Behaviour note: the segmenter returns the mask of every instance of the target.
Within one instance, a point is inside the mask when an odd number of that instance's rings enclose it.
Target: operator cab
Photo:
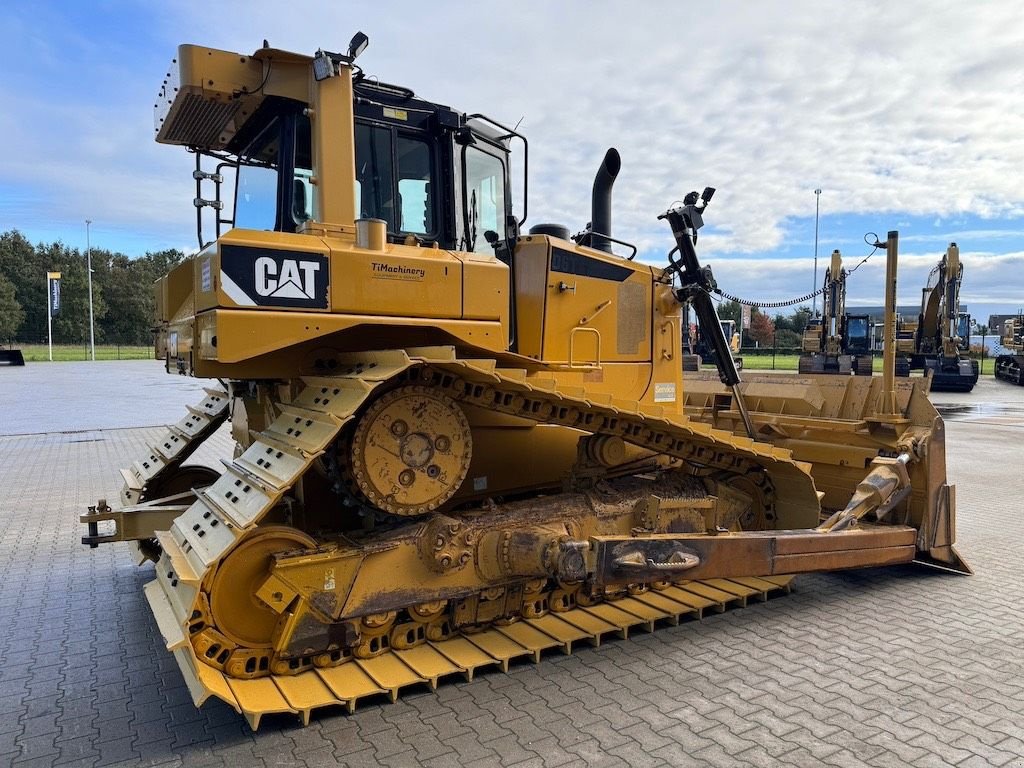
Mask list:
[[[868,315],[846,315],[846,326],[843,334],[847,354],[853,354],[869,353],[871,346],[871,334],[870,319]]]
[[[357,76],[354,81],[356,218],[372,218],[386,221],[389,242],[404,242],[411,238],[421,244],[435,244],[442,249],[497,254],[507,261],[518,233],[519,222],[513,215],[510,175],[511,139],[523,137],[481,115],[467,116],[442,105],[416,98],[410,90]],[[307,221],[316,218],[316,188],[312,179],[311,129],[305,103],[282,97],[267,97],[218,158],[217,173],[235,171],[235,196],[231,216],[217,217],[217,237],[221,225],[284,232],[300,232]]]
[[[971,317],[969,313],[961,312],[957,316],[956,334],[958,338],[958,347],[961,351],[965,352],[969,351],[971,326]]]

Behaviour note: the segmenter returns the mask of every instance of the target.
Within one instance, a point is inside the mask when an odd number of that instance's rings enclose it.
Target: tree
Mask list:
[[[14,284],[0,272],[0,342],[11,340],[16,334],[25,318],[25,314],[15,295]]]
[[[792,324],[792,330],[798,334],[802,334],[806,329],[812,316],[812,308],[805,306],[801,306],[793,313],[791,322]]]
[[[15,298],[24,314],[17,336],[18,340],[27,341],[44,341],[46,333],[46,297],[45,270],[39,266],[35,249],[17,229],[0,234],[0,273],[13,284]]]
[[[747,331],[748,336],[755,341],[761,346],[772,346],[775,329],[775,323],[766,315],[755,311],[751,317],[750,327]]]
[[[102,270],[98,268],[98,276],[102,278],[108,311],[104,324],[105,338],[111,343],[146,345],[152,342],[151,330],[155,311],[154,282],[184,260],[184,254],[175,249],[148,253],[141,257],[131,258],[123,254],[103,252]],[[94,266],[98,263],[94,253]]]
[[[787,329],[780,329],[776,325],[775,342],[775,347],[778,349],[797,348],[801,346],[802,340],[802,336],[791,330]]]
[[[13,297],[23,313],[15,330],[10,332],[19,341],[33,343],[45,342],[47,337],[46,272],[57,271],[62,272],[61,291],[62,305],[60,313],[53,321],[53,338],[56,343],[87,344],[89,336],[88,274],[86,268],[87,255],[79,250],[69,248],[59,242],[33,245],[17,230],[0,233],[0,274],[13,285]],[[147,253],[138,258],[101,249],[93,249],[91,256],[93,269],[92,282],[96,342],[148,345],[152,340],[151,330],[155,305],[153,283],[185,260],[184,253],[175,249]]]
[[[152,341],[151,329],[155,310],[154,282],[184,258],[180,251],[164,251],[133,259],[123,254],[103,252],[102,273],[104,284],[104,294],[108,307],[108,313],[103,324],[105,337],[111,343],[146,345]],[[94,266],[98,262],[94,256]]]
[[[70,344],[87,343],[90,336],[89,313],[88,278],[85,255],[76,249],[70,249],[58,242],[48,245],[38,245],[36,250],[41,259],[40,274],[50,271],[61,271],[61,306],[59,314],[52,319],[53,339],[55,343]],[[102,320],[106,314],[106,305],[103,295],[102,282],[93,279],[93,311],[97,344],[103,340]],[[45,315],[45,301],[41,307]]]
[[[736,323],[738,328],[741,321],[742,311],[741,304],[737,301],[731,300],[718,303],[717,312],[720,319],[725,320],[732,320]]]
[[[152,276],[154,281],[185,261],[185,254],[181,251],[177,249],[166,249],[166,250],[154,252],[147,252],[143,258],[150,266]]]
[[[810,307],[805,306],[801,306],[788,316],[784,316],[780,314],[776,314],[775,319],[775,326],[777,331],[791,331],[801,336],[807,326],[812,313]]]

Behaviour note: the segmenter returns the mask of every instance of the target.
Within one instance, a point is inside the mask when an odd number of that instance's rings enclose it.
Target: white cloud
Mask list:
[[[614,3],[556,4],[526,2],[496,13],[481,6],[390,5],[383,7],[321,6],[318,25],[309,25],[310,14],[269,18],[246,3],[225,11],[236,23],[218,30],[243,49],[270,35],[272,43],[306,50],[343,44],[355,27],[368,32],[372,43],[361,64],[385,79],[410,85],[424,96],[513,123],[525,115],[522,128],[531,140],[531,221],[557,220],[578,229],[588,220],[590,181],[606,146],[617,145],[625,162],[616,189],[614,216],[618,232],[629,239],[671,246],[666,229],[653,218],[688,190],[710,184],[720,188],[711,222],[723,235],[705,242],[714,251],[747,252],[771,249],[781,242],[787,217],[813,214],[813,188],[820,183],[827,211],[949,215],[967,209],[990,217],[1024,213],[1024,190],[1018,180],[1024,153],[1024,103],[1005,94],[1021,91],[1024,77],[1017,54],[1024,42],[1016,4],[987,4],[985,14],[961,3],[788,3],[648,4],[627,9]],[[324,39],[323,29],[338,30],[333,39]]]
[[[357,28],[369,34],[372,43],[360,62],[369,73],[412,87],[424,97],[516,124],[530,138],[530,223],[558,221],[577,231],[589,218],[590,182],[606,147],[618,146],[624,167],[615,188],[614,231],[650,254],[666,253],[672,244],[667,227],[654,217],[690,189],[711,185],[719,188],[701,244],[702,255],[720,264],[721,278],[740,294],[753,274],[786,295],[811,281],[811,270],[740,270],[721,257],[768,252],[789,241],[789,220],[814,215],[814,187],[822,186],[822,213],[876,214],[880,222],[914,216],[935,217],[937,239],[966,211],[993,219],[992,230],[1020,235],[1019,217],[1024,216],[1024,100],[1014,97],[1024,90],[1024,32],[1018,4],[1006,1],[978,7],[958,2],[855,3],[785,2],[658,3],[627,6],[611,2],[476,4],[316,2],[283,14],[280,4],[223,0],[217,14],[231,23],[209,24],[209,4],[196,0],[162,10],[159,37],[249,52],[267,37],[274,46],[309,52],[321,47],[340,51]],[[119,69],[124,88],[84,94],[78,103],[61,103],[35,86],[8,80],[0,89],[4,103],[23,103],[34,119],[0,118],[0,141],[23,149],[0,170],[0,179],[18,185],[41,179],[53,193],[46,215],[77,221],[88,208],[93,218],[118,221],[176,243],[193,227],[191,160],[181,149],[153,145],[148,100],[164,74],[148,55],[145,68],[113,57],[103,67]],[[40,56],[73,74],[77,65],[40,40]],[[1024,294],[1019,271],[1002,284],[1001,292]]]

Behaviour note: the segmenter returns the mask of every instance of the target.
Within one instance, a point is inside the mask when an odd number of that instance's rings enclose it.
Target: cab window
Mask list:
[[[399,135],[396,143],[399,213],[398,231],[419,234],[427,234],[433,230],[433,198],[431,192],[431,173],[430,148],[425,142]]]
[[[234,225],[241,228],[274,230],[276,224],[278,181],[278,166],[280,158],[280,121],[275,119],[249,146],[239,157],[234,218]]]
[[[468,250],[484,253],[492,253],[492,248],[485,236],[485,232],[492,231],[502,239],[504,235],[505,207],[505,172],[503,163],[500,159],[472,146],[467,146],[465,153],[465,207],[468,219],[467,228]]]
[[[966,315],[961,315],[958,317],[956,333],[962,339],[967,339],[970,335],[970,317]]]
[[[236,227],[261,230],[294,231],[312,217],[315,209],[315,189],[311,182],[312,168],[309,119],[301,115],[287,114],[273,119],[239,155],[238,160],[234,221]]]
[[[300,114],[296,119],[294,156],[292,186],[291,215],[295,225],[300,226],[313,217],[315,209],[315,187],[312,183],[312,161],[311,130],[308,117]]]
[[[430,235],[436,231],[432,152],[428,143],[417,138],[400,134],[393,128],[364,124],[356,124],[356,191],[357,211],[359,218],[377,218],[385,221],[389,232],[404,234]]]

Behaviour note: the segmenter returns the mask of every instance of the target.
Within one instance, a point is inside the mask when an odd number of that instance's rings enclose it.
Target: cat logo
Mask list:
[[[278,264],[272,257],[258,257],[254,263],[255,273],[255,290],[261,296],[315,299],[315,273],[321,268],[319,263],[312,261],[299,261],[291,259],[283,259],[280,265],[280,273],[278,273]]]
[[[221,248],[221,288],[230,300],[240,306],[266,306],[327,309],[328,265],[327,258],[320,254],[223,244]]]

